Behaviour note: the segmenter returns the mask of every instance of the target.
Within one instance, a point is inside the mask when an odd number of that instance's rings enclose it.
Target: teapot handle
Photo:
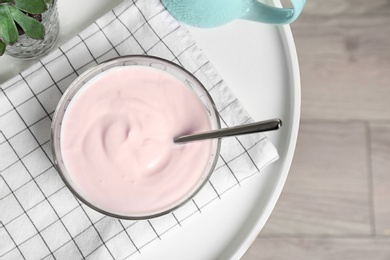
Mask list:
[[[264,23],[277,24],[287,24],[293,22],[301,13],[306,2],[306,0],[291,0],[293,7],[291,8],[279,8],[267,5],[257,1],[253,1],[252,5],[249,9],[247,13],[245,13],[242,19],[252,20]]]

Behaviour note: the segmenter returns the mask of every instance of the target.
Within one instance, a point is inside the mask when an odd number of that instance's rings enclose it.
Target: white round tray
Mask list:
[[[188,28],[208,58],[250,114],[256,120],[263,120],[273,118],[282,118],[283,128],[266,134],[278,149],[280,159],[247,181],[243,182],[241,186],[225,194],[222,199],[205,208],[201,217],[194,217],[183,223],[183,226],[165,235],[161,241],[157,240],[140,254],[134,255],[134,259],[238,259],[245,253],[267,221],[280,195],[288,174],[294,153],[298,132],[300,113],[300,82],[298,62],[290,26],[277,26],[261,24],[248,21],[237,20],[227,25],[213,29]],[[83,0],[59,1],[61,29],[57,45],[61,45],[95,20],[121,2],[121,0]],[[8,57],[1,57],[0,83],[25,69],[36,61],[21,61]],[[281,4],[277,2],[270,2],[277,6]]]

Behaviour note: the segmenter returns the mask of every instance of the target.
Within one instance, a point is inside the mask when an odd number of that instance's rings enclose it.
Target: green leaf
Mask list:
[[[43,39],[45,34],[44,26],[39,22],[35,19],[25,14],[19,10],[15,7],[9,7],[12,16],[14,20],[18,23],[25,33],[25,34],[31,38],[36,39]]]
[[[4,53],[6,48],[6,44],[0,40],[0,55],[1,57]]]
[[[15,4],[15,0],[0,0],[0,4],[4,3],[8,3]]]
[[[0,5],[0,40],[1,40],[6,44],[12,44],[16,42],[18,38],[18,31],[14,22],[11,16],[9,8],[7,5]]]
[[[47,10],[47,6],[43,0],[16,0],[15,6],[19,9],[25,12],[32,14],[39,14],[43,13]]]

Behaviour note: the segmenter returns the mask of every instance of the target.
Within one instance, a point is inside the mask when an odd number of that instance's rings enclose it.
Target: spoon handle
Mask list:
[[[282,121],[279,119],[272,119],[270,120],[262,121],[244,125],[219,129],[197,134],[187,135],[182,136],[173,138],[175,143],[195,141],[200,140],[218,138],[248,134],[256,133],[260,132],[276,130],[282,126]]]

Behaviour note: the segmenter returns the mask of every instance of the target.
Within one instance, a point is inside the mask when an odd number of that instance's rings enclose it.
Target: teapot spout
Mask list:
[[[257,1],[253,1],[251,6],[241,19],[245,19],[264,23],[275,24],[288,24],[296,20],[301,13],[304,6],[307,0],[291,0],[293,8],[279,8],[267,5]]]

